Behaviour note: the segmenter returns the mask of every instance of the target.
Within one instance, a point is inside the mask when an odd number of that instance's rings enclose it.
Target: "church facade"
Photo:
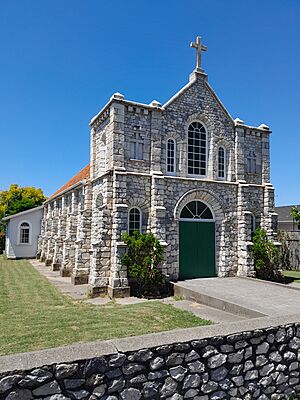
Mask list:
[[[70,276],[74,284],[89,283],[91,293],[95,295],[102,293],[112,296],[125,296],[129,294],[127,271],[119,260],[126,248],[122,240],[123,232],[152,232],[164,246],[164,261],[161,267],[164,274],[171,280],[216,276],[255,276],[252,254],[252,234],[256,226],[264,228],[270,238],[276,241],[277,215],[274,211],[274,189],[270,182],[270,128],[263,124],[258,127],[249,126],[239,119],[233,120],[208,83],[207,76],[201,68],[201,51],[206,50],[199,38],[193,45],[197,51],[197,67],[190,76],[188,83],[164,105],[154,101],[148,105],[127,100],[119,93],[114,94],[106,105],[90,122],[91,133],[90,164],[47,200],[45,204],[38,254],[41,260],[54,269],[59,269],[62,276]]]

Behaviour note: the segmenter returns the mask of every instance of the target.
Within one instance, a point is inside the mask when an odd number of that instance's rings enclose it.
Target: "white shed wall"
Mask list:
[[[33,258],[36,256],[38,243],[38,236],[40,235],[42,214],[43,214],[43,209],[34,209],[30,212],[16,216],[12,218],[8,221],[6,237],[6,245],[5,249],[7,258]],[[21,222],[28,222],[30,225],[30,244],[19,244],[19,236],[20,234],[19,229]]]

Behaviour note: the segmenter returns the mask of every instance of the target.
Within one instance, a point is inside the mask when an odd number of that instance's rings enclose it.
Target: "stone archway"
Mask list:
[[[194,189],[184,194],[177,203],[174,210],[174,217],[178,222],[178,244],[179,277],[182,279],[188,279],[204,277],[210,277],[219,275],[220,261],[220,251],[224,240],[223,229],[223,223],[225,214],[220,201],[213,193],[207,190]]]

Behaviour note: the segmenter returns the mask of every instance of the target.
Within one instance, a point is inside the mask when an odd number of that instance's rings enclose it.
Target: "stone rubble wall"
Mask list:
[[[90,182],[78,188],[76,188],[51,201],[44,206],[44,217],[42,223],[41,235],[38,242],[39,247],[38,251],[38,255],[41,261],[45,261],[46,265],[55,270],[59,270],[62,276],[71,276],[73,284],[80,284],[87,283],[90,269],[91,216],[92,198],[92,190]]]
[[[15,370],[0,374],[0,400],[25,400],[36,399],[59,400],[79,399],[84,400],[124,400],[155,399],[178,400],[188,399],[217,400],[222,399],[243,400],[260,399],[258,400],[300,398],[299,364],[300,360],[300,323],[287,323],[279,326],[264,328],[257,328],[261,322],[256,322],[256,329],[237,333],[229,329],[230,334],[206,337],[200,334],[197,339],[182,340],[179,333],[183,331],[186,338],[193,331],[189,329],[179,331],[178,341],[174,332],[101,342],[104,349],[109,343],[123,342],[123,348],[130,349],[132,342],[147,344],[150,336],[156,345],[138,348],[133,351],[101,352],[98,357],[57,363],[21,371]],[[222,326],[192,328],[208,332],[225,332]],[[167,342],[161,339],[163,335],[168,335],[176,340]],[[251,321],[241,321],[240,326],[251,326]],[[18,355],[14,362],[18,359],[20,364],[22,355]],[[9,365],[9,355],[5,361]],[[90,349],[94,349],[91,342]]]

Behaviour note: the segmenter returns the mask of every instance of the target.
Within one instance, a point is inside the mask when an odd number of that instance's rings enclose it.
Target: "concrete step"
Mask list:
[[[248,319],[239,315],[233,314],[214,308],[192,301],[186,300],[177,300],[171,299],[173,300],[167,299],[169,300],[164,300],[165,303],[170,304],[179,309],[191,312],[195,315],[203,319],[209,320],[215,323],[222,323],[235,322]]]
[[[174,288],[174,296],[181,297],[184,299],[204,305],[205,305],[218,310],[245,318],[254,318],[263,317],[267,315],[254,310],[250,309],[240,305],[240,304],[223,299],[221,297],[213,296],[207,294],[200,288],[194,288],[190,286],[184,281],[180,281],[173,284]]]

